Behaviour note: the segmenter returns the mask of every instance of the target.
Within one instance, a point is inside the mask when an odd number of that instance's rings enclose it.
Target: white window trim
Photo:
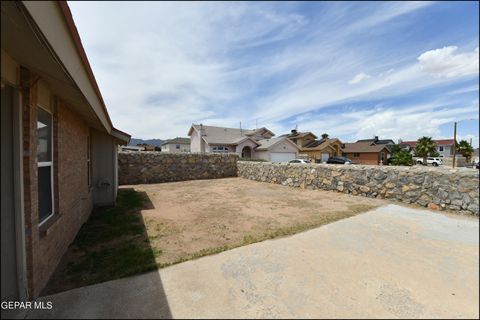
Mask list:
[[[39,227],[46,223],[50,218],[54,216],[55,212],[54,193],[54,182],[53,161],[53,157],[54,153],[53,151],[54,147],[53,138],[53,115],[50,111],[38,104],[37,103],[37,107],[38,107],[49,113],[52,119],[51,126],[52,124],[51,133],[51,161],[39,162],[37,160],[37,168],[40,167],[45,167],[50,166],[51,168],[50,172],[51,184],[52,209],[52,212],[45,218],[41,221],[39,221]],[[37,190],[37,194],[38,196],[38,192]],[[37,178],[38,180],[38,175]]]

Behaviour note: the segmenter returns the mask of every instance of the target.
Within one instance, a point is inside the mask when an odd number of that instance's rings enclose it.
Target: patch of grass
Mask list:
[[[83,249],[94,246],[98,244],[103,244],[120,237],[141,235],[145,233],[145,229],[141,218],[137,213],[142,207],[145,199],[141,194],[132,189],[124,189],[119,191],[116,206],[105,208],[95,208],[92,213],[90,218],[80,229],[72,245],[78,249]]]
[[[81,277],[83,284],[86,285],[106,281],[156,269],[156,263],[155,258],[161,255],[163,251],[156,249],[156,250],[131,242],[125,242],[113,247],[106,248],[96,251],[88,252],[84,258],[78,263],[70,267],[67,272],[68,276],[72,278]]]

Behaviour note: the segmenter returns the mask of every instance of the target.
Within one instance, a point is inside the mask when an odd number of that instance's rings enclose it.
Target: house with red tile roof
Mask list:
[[[437,145],[437,152],[438,152],[440,156],[453,156],[454,147],[453,149],[454,141],[454,139],[441,139],[439,140],[433,140]],[[401,141],[399,144],[402,146],[408,147],[411,151],[414,154],[417,142],[418,141]]]

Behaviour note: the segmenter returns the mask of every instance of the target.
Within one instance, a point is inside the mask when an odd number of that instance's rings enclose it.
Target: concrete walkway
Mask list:
[[[391,205],[290,237],[255,244],[141,275],[77,289],[40,299],[53,302],[53,310],[38,310],[28,315],[33,318],[159,318],[165,317],[190,318],[417,318],[479,318],[479,218],[455,216]]]

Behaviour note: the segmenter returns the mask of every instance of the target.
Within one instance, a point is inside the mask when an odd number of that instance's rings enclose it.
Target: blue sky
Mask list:
[[[79,33],[113,121],[117,127],[139,138],[167,138],[186,136],[191,123],[236,127],[250,128],[266,126],[279,135],[297,126],[300,131],[311,131],[319,135],[325,132],[346,142],[377,135],[383,138],[415,140],[424,134],[438,139],[453,137],[453,121],[464,120],[458,126],[459,139],[472,139],[475,146],[479,145],[479,4],[475,2],[228,2],[172,2],[69,2]]]

